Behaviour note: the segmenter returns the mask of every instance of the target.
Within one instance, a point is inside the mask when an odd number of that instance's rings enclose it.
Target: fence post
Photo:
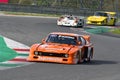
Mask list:
[[[118,0],[115,0],[115,10],[117,13],[117,18],[119,17],[118,13],[119,15],[118,6],[118,2],[119,4]]]
[[[100,10],[102,10],[103,6],[103,1],[105,0],[100,0]]]

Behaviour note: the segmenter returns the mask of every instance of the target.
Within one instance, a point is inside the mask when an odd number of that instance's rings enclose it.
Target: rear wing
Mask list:
[[[105,12],[111,15],[112,17],[116,17],[117,13],[116,15],[116,12]]]
[[[112,15],[115,15],[117,13],[115,12],[105,12],[110,14]]]

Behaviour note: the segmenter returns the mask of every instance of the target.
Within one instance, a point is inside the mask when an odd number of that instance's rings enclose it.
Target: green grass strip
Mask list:
[[[2,36],[0,36],[0,47],[6,47],[7,46]]]
[[[86,29],[86,31],[90,33],[97,34],[108,32],[110,29],[109,28],[99,27],[98,28]]]
[[[115,28],[117,29],[113,29],[111,32],[115,34],[120,34],[120,28]]]

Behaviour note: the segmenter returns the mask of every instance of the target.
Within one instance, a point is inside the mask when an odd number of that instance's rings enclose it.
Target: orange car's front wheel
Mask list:
[[[87,62],[90,62],[93,56],[93,49],[91,49],[89,55],[88,53],[88,57],[83,61]]]
[[[77,52],[74,56],[74,64],[79,64],[80,63],[82,58],[81,59],[81,55],[80,52]]]

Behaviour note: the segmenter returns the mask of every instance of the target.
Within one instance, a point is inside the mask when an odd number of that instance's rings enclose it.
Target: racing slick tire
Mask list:
[[[83,24],[82,26],[77,26],[77,28],[83,28]]]
[[[91,49],[89,54],[88,55],[88,56],[85,60],[85,62],[90,62],[93,56],[93,50]]]
[[[80,52],[77,52],[74,57],[75,57],[74,62],[74,64],[79,64],[80,62],[81,57]]]
[[[76,27],[79,28],[83,28],[84,26],[84,22],[82,23],[78,23]]]

